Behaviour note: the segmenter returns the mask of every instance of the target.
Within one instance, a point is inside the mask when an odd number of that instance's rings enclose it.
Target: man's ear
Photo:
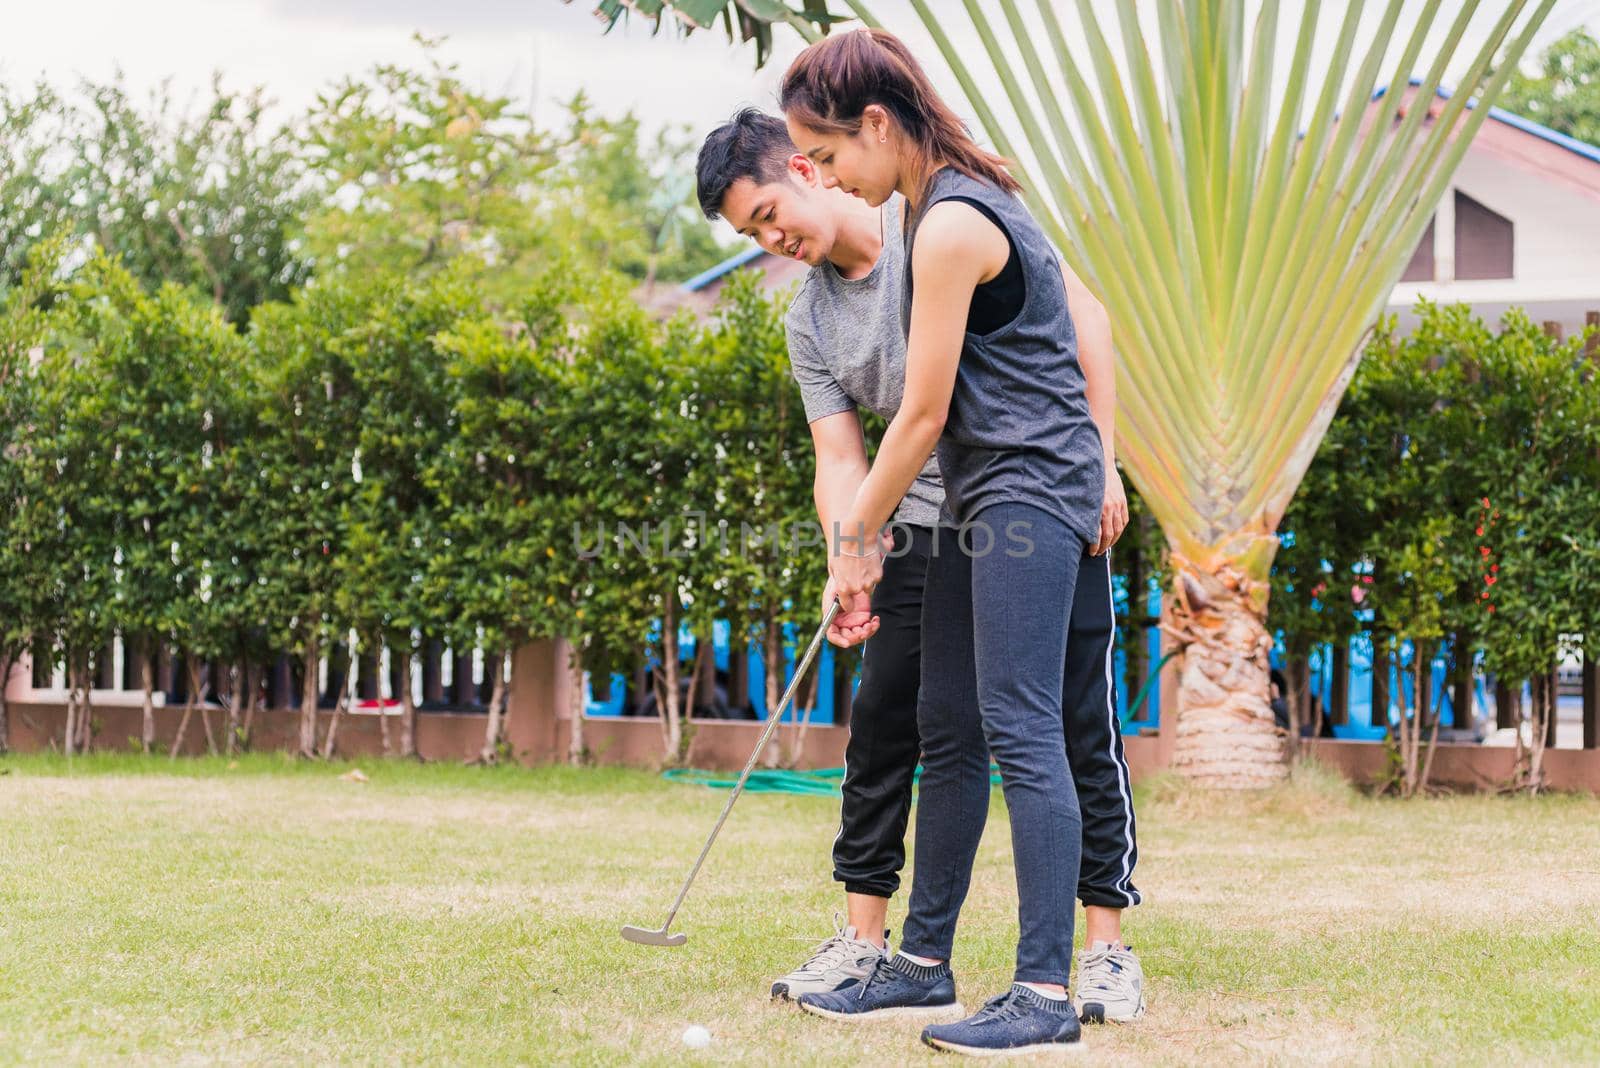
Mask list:
[[[805,155],[797,152],[791,155],[787,161],[787,168],[791,175],[807,186],[816,187],[819,183],[819,177],[814,163]]]

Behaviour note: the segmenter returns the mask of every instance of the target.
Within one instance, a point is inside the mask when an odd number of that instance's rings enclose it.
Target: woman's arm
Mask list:
[[[1003,232],[972,206],[955,200],[934,205],[921,223],[914,246],[911,266],[915,281],[907,355],[906,383],[901,405],[882,439],[876,459],[837,531],[830,531],[830,569],[841,598],[870,590],[881,576],[881,558],[875,552],[878,535],[920,472],[944,428],[953,391],[972,296],[976,286],[997,276],[1009,257],[1009,244]]]

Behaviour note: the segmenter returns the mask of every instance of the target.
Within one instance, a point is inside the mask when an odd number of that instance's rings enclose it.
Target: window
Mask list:
[[[1430,218],[1427,226],[1412,257],[1401,278],[1401,282],[1420,282],[1433,281],[1435,277],[1435,230],[1436,218]]]
[[[1506,279],[1514,278],[1514,229],[1511,221],[1457,190],[1455,194],[1455,277],[1463,280]]]

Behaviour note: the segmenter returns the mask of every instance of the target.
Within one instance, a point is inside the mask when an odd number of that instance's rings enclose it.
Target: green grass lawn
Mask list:
[[[826,798],[750,795],[740,801],[679,921],[690,942],[675,951],[625,944],[616,933],[623,923],[657,925],[726,795],[633,772],[361,765],[370,782],[344,780],[345,765],[293,765],[276,756],[185,762],[100,757],[0,759],[0,1062],[181,1062],[893,1064],[929,1061],[912,1023],[845,1028],[768,1001],[765,988],[824,935],[839,901],[827,860],[838,804]],[[1169,783],[1140,792],[1140,884],[1148,902],[1129,914],[1127,929],[1147,968],[1150,1015],[1135,1026],[1089,1029],[1088,1051],[1116,1063],[1600,1063],[1600,802],[1590,799],[1455,798],[1414,803],[1366,800],[1314,773],[1264,798],[1204,798]],[[970,1006],[1005,988],[1016,926],[1009,849],[999,791],[956,950],[959,993]],[[709,1050],[690,1054],[679,1035],[696,1022],[715,1034]]]

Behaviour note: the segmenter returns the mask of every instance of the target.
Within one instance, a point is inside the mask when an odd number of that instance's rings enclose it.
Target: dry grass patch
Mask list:
[[[912,1026],[840,1028],[766,1001],[765,987],[827,933],[839,896],[827,873],[838,803],[825,798],[754,795],[742,800],[680,918],[690,943],[675,952],[630,946],[616,936],[621,923],[658,923],[726,795],[637,773],[362,765],[371,782],[341,781],[345,766],[296,767],[268,757],[189,763],[94,757],[68,768],[46,759],[13,760],[0,780],[0,1060],[37,1063],[230,1063],[929,1064]],[[1600,950],[1592,933],[1600,870],[1600,803],[1591,799],[1451,798],[1409,803],[1368,799],[1313,769],[1268,794],[1216,796],[1163,780],[1139,792],[1142,905],[1127,920],[1149,974],[1150,1016],[1136,1027],[1092,1029],[1087,1040],[1095,1058],[1133,1064],[1566,1063],[1592,1061],[1600,1043]],[[1016,927],[1008,829],[998,792],[956,949],[960,994],[971,1005],[1005,987]],[[678,1038],[694,1022],[716,1035],[710,1050],[691,1055]]]

